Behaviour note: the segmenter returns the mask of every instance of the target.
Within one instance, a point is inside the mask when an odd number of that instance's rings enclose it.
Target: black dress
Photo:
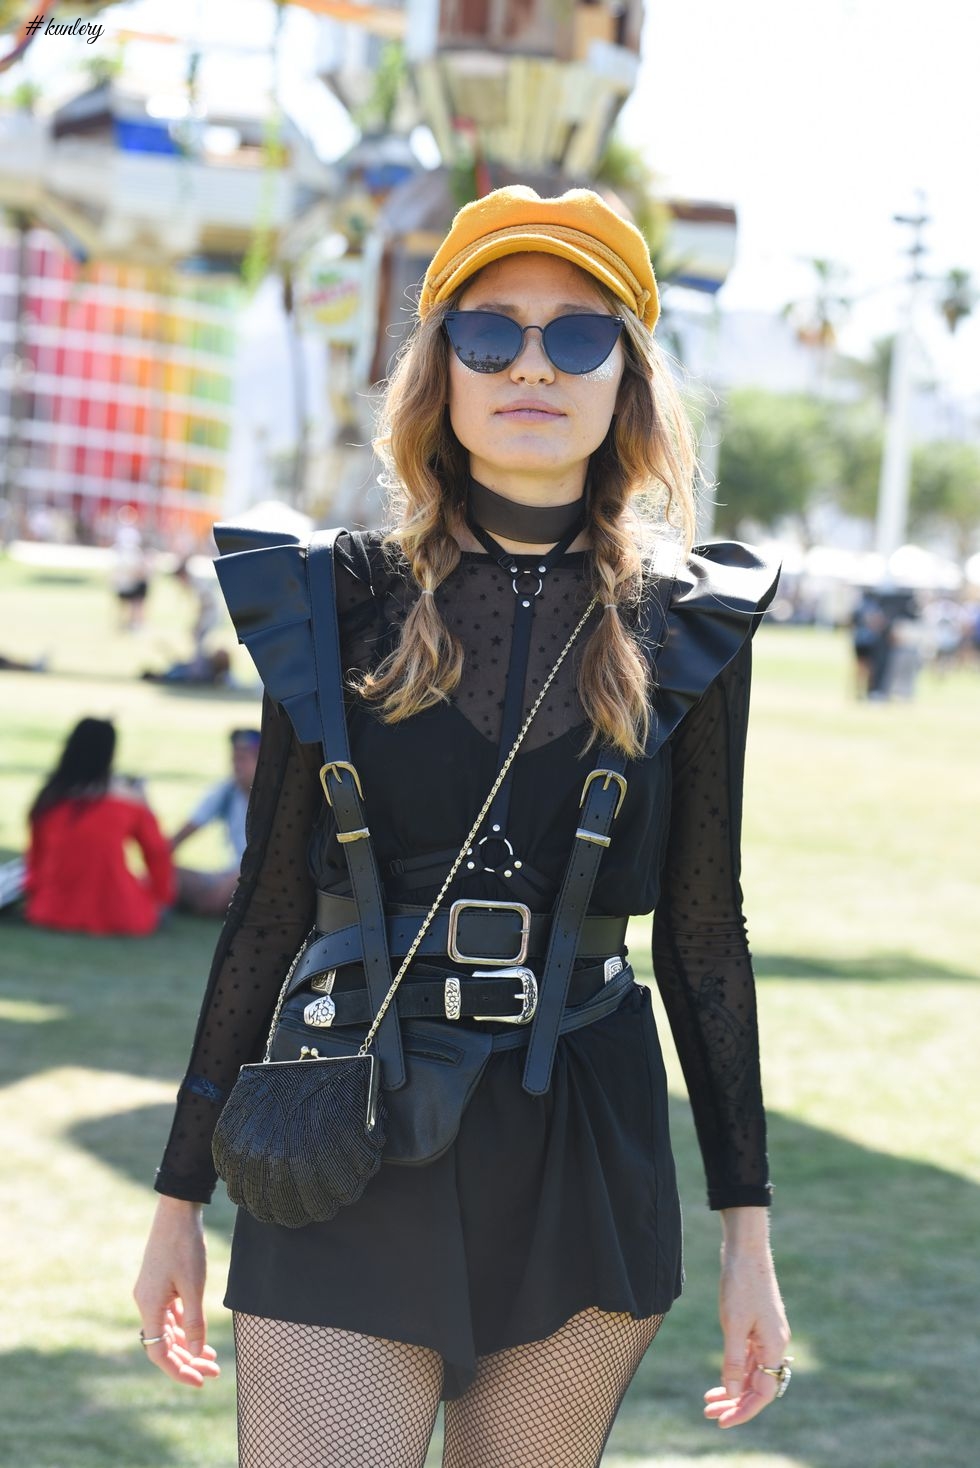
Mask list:
[[[444,1357],[446,1398],[466,1390],[479,1356],[544,1337],[587,1306],[644,1317],[667,1311],[682,1284],[680,1215],[668,1132],[665,1075],[647,989],[634,984],[614,1014],[561,1038],[548,1096],[532,1097],[521,1088],[524,1050],[494,1052],[449,1153],[425,1168],[384,1165],[363,1196],[329,1223],[291,1231],[237,1214],[226,1305],[250,1314],[343,1328],[431,1347]],[[656,687],[646,756],[627,765],[628,791],[597,877],[590,912],[612,916],[656,911],[652,943],[655,971],[689,1090],[707,1175],[709,1206],[766,1205],[769,1195],[753,979],[739,888],[739,834],[752,633],[775,588],[775,572],[745,546],[721,543],[651,581],[635,622],[649,637]],[[221,540],[235,574],[223,580],[230,610],[266,684],[260,756],[250,806],[242,876],[218,944],[157,1190],[178,1197],[207,1202],[215,1184],[209,1143],[219,1108],[242,1063],[260,1057],[272,1010],[291,958],[313,925],[315,889],[350,894],[344,860],[322,792],[302,548],[292,538],[248,533]],[[465,649],[463,678],[452,700],[391,726],[351,699],[350,740],[388,901],[430,904],[495,776],[514,598],[510,576],[484,552],[467,552],[436,594],[438,609]],[[581,786],[596,754],[582,755],[588,729],[576,690],[576,670],[591,621],[552,685],[516,759],[507,832],[515,858],[504,871],[461,870],[447,898],[518,900],[546,912],[555,897],[576,825]],[[418,592],[402,562],[369,531],[339,540],[338,594],[345,667],[369,667],[386,654]],[[524,709],[528,708],[590,598],[588,551],[561,556],[536,596]],[[415,963],[404,982],[435,970]],[[521,568],[536,568],[538,557],[517,556]]]

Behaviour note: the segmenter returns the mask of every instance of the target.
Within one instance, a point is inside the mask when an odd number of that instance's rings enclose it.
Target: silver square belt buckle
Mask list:
[[[458,900],[451,905],[449,913],[448,956],[456,962],[472,964],[511,966],[523,964],[528,952],[530,929],[531,910],[523,903],[470,900]],[[458,946],[458,938],[460,918],[467,909],[511,912],[520,917],[519,943],[517,953],[507,956],[495,957],[484,954],[468,954],[461,952]]]

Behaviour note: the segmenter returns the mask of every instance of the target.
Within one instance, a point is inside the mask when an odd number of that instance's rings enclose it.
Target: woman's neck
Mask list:
[[[567,536],[578,522],[582,527],[568,548],[574,550],[588,549],[589,539],[584,523],[588,510],[585,489],[573,498],[566,497],[545,503],[512,496],[499,489],[492,489],[471,476],[467,489],[466,519],[487,533],[504,549],[512,553],[529,555],[544,554]],[[468,526],[459,541],[464,550],[478,550],[483,548]]]
[[[517,541],[500,534],[491,532],[494,540],[505,550],[517,555],[544,555],[556,544],[556,540],[533,544]],[[455,537],[462,550],[483,553],[484,548],[465,526]],[[570,545],[566,553],[588,550],[592,546],[587,530],[583,530]]]

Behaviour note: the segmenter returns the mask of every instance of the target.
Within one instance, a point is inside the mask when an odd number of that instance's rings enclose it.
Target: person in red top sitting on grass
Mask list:
[[[101,935],[147,935],[156,929],[164,909],[175,901],[176,883],[169,846],[137,783],[111,775],[117,734],[111,721],[84,717],[70,733],[56,768],[43,785],[30,810],[30,843],[27,858],[25,914],[28,922],[42,927]],[[126,861],[125,843],[132,841],[142,850],[147,874],[136,875]]]

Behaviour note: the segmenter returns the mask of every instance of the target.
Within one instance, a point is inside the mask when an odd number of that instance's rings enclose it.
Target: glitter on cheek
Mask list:
[[[614,360],[614,354],[610,354],[608,358],[596,368],[587,373],[581,374],[579,380],[583,382],[598,383],[610,382],[616,378],[619,367],[618,363]]]

